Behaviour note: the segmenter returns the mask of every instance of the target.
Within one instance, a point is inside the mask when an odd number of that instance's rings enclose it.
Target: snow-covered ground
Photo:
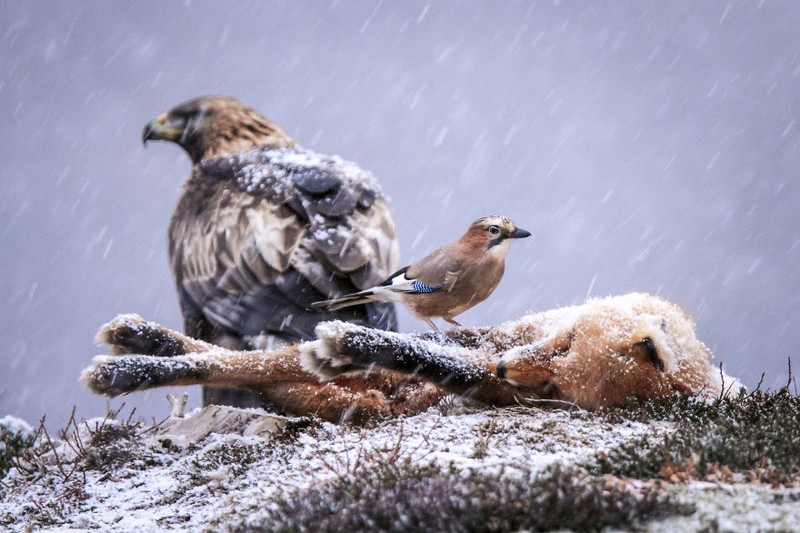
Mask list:
[[[613,422],[588,412],[530,408],[482,410],[452,408],[435,408],[413,417],[388,420],[369,428],[292,421],[251,410],[195,411],[186,419],[171,419],[158,428],[139,427],[136,434],[123,431],[95,452],[89,444],[104,421],[96,419],[74,425],[67,442],[54,440],[51,451],[43,454],[37,473],[26,474],[13,468],[0,485],[0,526],[14,530],[25,530],[32,526],[45,530],[84,529],[139,531],[222,529],[246,523],[258,523],[275,497],[286,496],[348,475],[356,476],[371,464],[392,462],[443,467],[513,476],[515,471],[539,471],[555,463],[570,465],[588,461],[597,453],[642,436],[671,431],[668,422]],[[703,482],[675,483],[654,482],[678,500],[695,506],[695,513],[648,524],[652,531],[691,531],[715,526],[724,531],[790,530],[800,523],[800,490],[757,484]],[[70,474],[70,462],[76,459],[96,467]],[[115,427],[125,428],[116,422],[105,422]]]

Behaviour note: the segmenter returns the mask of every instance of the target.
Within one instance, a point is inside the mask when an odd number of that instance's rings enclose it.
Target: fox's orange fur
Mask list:
[[[152,322],[145,321],[136,315],[121,315],[99,329],[97,341],[111,346],[111,356],[97,356],[80,378],[94,392],[111,396],[162,386],[203,385],[239,387],[261,393],[266,401],[289,413],[317,416],[335,422],[345,419],[356,422],[362,422],[373,418],[423,410],[434,404],[441,396],[439,389],[432,384],[390,371],[378,371],[340,376],[330,381],[322,382],[301,367],[297,344],[270,351],[233,351],[191,338]]]
[[[723,392],[723,387],[740,388],[738,381],[726,376],[711,364],[712,352],[696,337],[694,324],[678,306],[661,298],[645,294],[630,294],[625,296],[592,300],[582,305],[528,315],[519,320],[493,328],[493,337],[507,347],[518,343],[517,338],[528,337],[534,339],[531,344],[507,349],[499,361],[500,370],[506,379],[524,387],[534,388],[552,387],[554,396],[587,407],[603,407],[619,403],[631,396],[658,398],[677,392],[693,396],[715,397]]]
[[[737,381],[724,377],[710,362],[711,353],[695,336],[693,324],[677,306],[661,298],[645,294],[632,294],[613,298],[591,300],[583,305],[535,313],[497,326],[418,335],[392,333],[341,322],[323,323],[316,328],[317,340],[284,347],[278,350],[234,352],[192,339],[132,315],[123,315],[101,328],[97,340],[110,345],[114,356],[98,356],[82,375],[83,382],[96,393],[113,395],[160,386],[197,384],[235,386],[260,392],[266,399],[288,413],[319,416],[325,420],[362,422],[376,417],[419,412],[436,403],[446,393],[456,393],[486,404],[500,406],[541,398],[568,401],[590,410],[616,404],[629,397],[658,398],[677,392],[707,398],[722,394],[725,386],[738,387]]]

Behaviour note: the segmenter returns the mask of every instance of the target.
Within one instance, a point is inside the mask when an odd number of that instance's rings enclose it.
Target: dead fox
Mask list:
[[[630,397],[657,399],[678,392],[707,399],[740,388],[740,384],[711,365],[711,353],[696,337],[692,321],[675,305],[657,296],[637,293],[590,301],[582,305],[529,314],[492,327],[454,329],[443,333],[403,334],[373,329],[344,322],[326,322],[316,326],[317,339],[269,351],[230,351],[183,335],[134,315],[121,315],[100,329],[97,340],[111,346],[112,356],[97,356],[80,377],[91,391],[112,396],[162,386],[189,385],[225,385],[255,390],[286,413],[317,416],[332,422],[349,421],[359,423],[378,417],[422,412],[448,394],[457,394],[486,405],[505,406],[538,399],[549,399],[573,403],[581,408],[596,409],[617,404]]]

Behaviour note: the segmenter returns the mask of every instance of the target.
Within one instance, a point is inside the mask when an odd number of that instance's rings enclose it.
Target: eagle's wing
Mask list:
[[[258,150],[210,160],[196,165],[170,226],[170,249],[173,272],[181,294],[181,305],[188,320],[203,318],[228,335],[252,337],[267,333],[291,340],[312,338],[316,323],[337,318],[388,329],[396,328],[394,309],[387,304],[371,304],[337,312],[310,310],[310,303],[330,296],[352,292],[377,284],[397,268],[398,254],[393,215],[374,178],[351,163],[300,149]]]

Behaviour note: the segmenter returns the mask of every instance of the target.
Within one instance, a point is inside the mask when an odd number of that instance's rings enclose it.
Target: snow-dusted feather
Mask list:
[[[316,322],[338,318],[385,329],[397,327],[393,307],[379,302],[341,312],[309,309],[310,303],[328,296],[357,291],[375,285],[397,268],[398,254],[394,220],[388,202],[372,174],[336,156],[327,156],[302,148],[273,121],[238,100],[223,96],[203,96],[181,103],[150,121],[143,130],[142,141],[164,140],[181,145],[194,165],[169,227],[169,255],[184,317],[184,330],[194,337],[235,348],[262,346],[262,340],[293,341],[311,338]]]

